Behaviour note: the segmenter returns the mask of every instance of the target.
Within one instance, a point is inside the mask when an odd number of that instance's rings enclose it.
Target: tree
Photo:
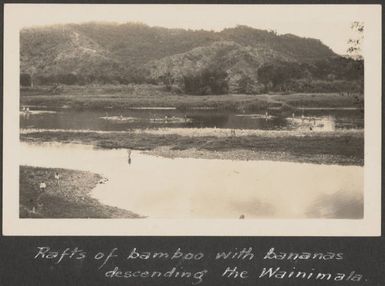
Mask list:
[[[166,88],[166,90],[171,91],[174,80],[171,73],[169,72],[166,73],[160,77],[160,79]]]
[[[188,94],[196,94],[200,95],[213,94],[223,94],[228,93],[228,89],[227,74],[225,71],[213,69],[214,68],[207,68],[197,74],[191,74],[183,76],[184,88],[184,92]]]
[[[237,92],[240,93],[249,94],[253,93],[254,82],[250,77],[246,75],[242,75],[241,79],[238,82],[238,87]]]
[[[63,84],[72,85],[77,84],[77,76],[75,74],[69,73],[67,74],[63,74],[59,75],[59,82]]]
[[[348,42],[349,46],[347,50],[347,54],[352,58],[357,59],[361,59],[362,57],[361,52],[362,54],[362,50],[361,48],[364,37],[364,26],[363,22],[360,22],[356,21],[352,23],[351,28],[353,32],[355,35],[354,37],[349,39]]]

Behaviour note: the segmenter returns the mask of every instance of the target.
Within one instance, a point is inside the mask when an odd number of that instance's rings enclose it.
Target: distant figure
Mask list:
[[[166,122],[168,122],[168,117],[169,116],[165,115],[164,120]]]
[[[128,163],[130,166],[131,162],[131,149],[129,149],[127,150],[128,156]]]
[[[121,121],[122,119],[123,121],[123,115],[121,113],[119,117]]]
[[[295,113],[292,113],[292,118],[296,117],[295,116]]]
[[[45,192],[46,186],[45,182],[41,182],[39,188],[40,186],[40,191],[37,197],[36,202],[37,203],[39,203],[40,198]]]
[[[185,124],[187,121],[187,115],[185,113],[184,118]]]
[[[41,182],[40,185],[40,190],[43,194],[44,190],[45,192],[46,186],[45,182]]]
[[[58,172],[55,172],[55,178],[57,182],[57,184],[59,184],[60,176]]]
[[[236,134],[235,129],[232,129],[231,132],[231,136],[234,136],[235,138]]]
[[[239,218],[240,219],[245,219],[245,215],[243,214],[241,214]]]
[[[31,211],[32,213],[36,213],[36,208],[34,204],[34,200],[32,198],[28,201],[31,203],[32,207]]]
[[[41,182],[39,186],[40,190],[40,192],[37,197],[35,201],[31,200],[31,202],[35,205],[32,208],[32,213],[36,213],[36,209],[42,209],[40,208],[44,205],[41,203],[40,202],[40,198],[45,191],[46,187],[46,186],[45,182]]]

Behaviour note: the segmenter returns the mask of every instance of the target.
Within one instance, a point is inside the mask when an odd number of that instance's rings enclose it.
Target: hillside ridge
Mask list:
[[[335,53],[318,39],[300,37],[292,34],[279,35],[275,32],[257,29],[246,26],[238,26],[217,31],[171,29],[160,27],[153,27],[138,23],[115,24],[111,23],[84,23],[25,28],[20,32],[20,65],[22,85],[82,84],[99,83],[140,83],[163,84],[167,89],[179,92],[203,94],[218,93],[257,93],[272,89],[296,89],[300,89],[308,83],[292,83],[299,80],[311,82],[329,80],[350,81],[359,79],[363,72],[362,63],[343,58]]]

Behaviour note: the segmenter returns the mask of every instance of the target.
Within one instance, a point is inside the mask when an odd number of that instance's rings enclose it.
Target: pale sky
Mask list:
[[[260,29],[274,29],[280,34],[289,33],[304,37],[318,38],[338,54],[345,54],[348,47],[347,42],[352,35],[350,26],[353,21],[364,21],[361,11],[364,5],[164,5],[125,5],[109,4],[105,5],[73,4],[5,4],[5,17],[17,17],[18,24],[22,27],[70,23],[78,23],[94,21],[115,22],[121,23],[130,22],[140,22],[152,26],[158,26],[172,28],[197,29],[213,30],[218,31],[224,28],[245,25]]]

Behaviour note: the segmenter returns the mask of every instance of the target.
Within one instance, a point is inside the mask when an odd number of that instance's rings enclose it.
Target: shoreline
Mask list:
[[[19,217],[22,218],[144,218],[130,211],[102,204],[98,200],[91,197],[90,193],[103,178],[99,174],[83,171],[69,169],[53,168],[46,168],[27,166],[20,166],[20,202]],[[42,193],[39,189],[39,184],[44,181],[47,187]],[[56,172],[61,175],[59,181],[53,176]],[[35,206],[35,212],[31,211]]]
[[[361,134],[365,131],[362,129],[342,129],[334,131],[309,131],[308,129],[298,130],[272,130],[250,129],[241,129],[219,128],[206,127],[200,128],[178,127],[174,128],[166,127],[167,128],[151,128],[133,129],[120,131],[110,130],[73,129],[49,129],[27,128],[20,128],[20,134],[43,133],[64,133],[68,132],[75,133],[84,133],[107,134],[131,134],[129,133],[138,134],[167,135],[176,135],[188,137],[203,137],[207,136],[222,137],[240,137],[253,135],[257,136],[272,137],[286,137],[290,136],[293,137],[316,136],[330,136],[330,134],[353,135]]]
[[[150,155],[172,159],[181,158],[208,159],[242,161],[272,161],[296,163],[315,164],[332,165],[355,166],[363,166],[363,163],[358,162],[354,159],[345,158],[342,156],[330,156],[324,155],[300,157],[284,152],[256,152],[248,150],[234,150],[222,152],[199,150],[194,148],[183,150],[173,150],[168,147],[161,147],[148,151],[141,151],[142,153]]]
[[[149,108],[162,108],[166,107],[178,110],[194,110],[198,109],[215,110],[250,111],[259,111],[269,109],[277,109],[289,111],[295,110],[301,108],[345,108],[364,109],[364,98],[362,94],[358,93],[352,93],[349,95],[339,92],[296,92],[284,93],[280,92],[256,94],[232,94],[206,95],[177,94],[165,90],[159,86],[137,85],[128,85],[126,86],[99,86],[95,87],[89,86],[63,86],[63,91],[59,94],[53,94],[49,87],[24,88],[20,90],[20,105],[45,107],[54,110],[99,110],[110,111],[115,110],[119,111],[132,109]]]
[[[264,160],[322,164],[353,165],[364,166],[364,130],[323,132],[281,132],[262,131],[247,133],[241,136],[227,136],[229,132],[217,129],[213,132],[204,129],[198,134],[187,136],[183,133],[174,132],[174,133],[160,131],[128,132],[113,132],[103,133],[88,131],[75,132],[71,131],[53,131],[21,132],[20,137],[21,142],[34,142],[39,143],[48,142],[71,143],[80,143],[104,149],[129,149],[147,152],[154,155],[172,158],[178,157],[187,158],[246,160]]]

